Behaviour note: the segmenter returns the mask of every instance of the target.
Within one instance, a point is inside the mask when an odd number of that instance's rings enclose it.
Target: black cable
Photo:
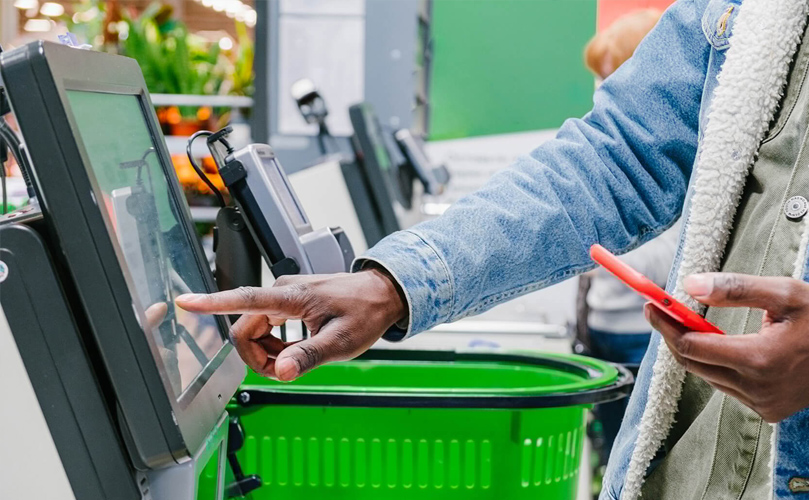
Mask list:
[[[319,130],[317,136],[318,145],[322,156],[326,156],[328,153],[328,149],[325,142],[326,138],[331,136],[327,126],[324,122],[319,122]]]
[[[19,139],[15,133],[4,119],[0,117],[0,137],[6,144],[17,162],[26,185],[29,198],[33,200],[37,197],[30,178],[31,168],[27,156],[23,153]]]
[[[4,164],[0,166],[0,184],[2,191],[2,215],[8,214],[7,192],[6,169]]]
[[[209,131],[200,131],[193,134],[188,140],[186,150],[188,158],[193,168],[204,183],[209,187],[216,197],[220,206],[225,208],[226,204],[224,197],[217,187],[213,184],[205,173],[197,164],[192,155],[192,145],[195,140],[200,137],[207,137],[213,134]]]
[[[326,156],[328,152],[325,143],[324,137],[322,134],[318,134],[316,138],[317,138],[318,145],[320,152],[322,156]]]
[[[232,154],[234,151],[234,149],[230,144],[225,138],[226,137],[221,137],[217,138],[217,140],[222,143],[225,147],[228,154]]]

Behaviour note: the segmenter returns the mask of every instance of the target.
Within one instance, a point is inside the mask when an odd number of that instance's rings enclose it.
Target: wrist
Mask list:
[[[408,315],[408,309],[407,300],[404,292],[394,277],[383,267],[371,263],[361,272],[366,272],[375,276],[382,285],[386,316],[390,326],[400,323],[407,319]]]

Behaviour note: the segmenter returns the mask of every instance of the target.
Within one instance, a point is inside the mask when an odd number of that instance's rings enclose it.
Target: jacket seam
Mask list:
[[[778,120],[773,128],[772,135],[767,135],[762,141],[760,148],[780,135],[786,127],[786,125],[797,107],[798,97],[805,87],[807,75],[809,72],[809,63],[806,62],[799,86],[795,94],[794,93],[795,98],[790,106],[785,118],[782,120]],[[791,96],[786,94],[790,91],[788,85],[785,91],[784,100],[788,99]],[[799,54],[796,58],[801,56]]]
[[[406,230],[406,232],[412,234],[416,237],[427,247],[432,251],[436,258],[440,263],[445,275],[446,275],[449,283],[450,301],[449,313],[444,321],[440,317],[438,323],[439,324],[448,321],[453,317],[455,306],[456,298],[454,278],[445,260],[440,252],[424,237],[414,230]]]

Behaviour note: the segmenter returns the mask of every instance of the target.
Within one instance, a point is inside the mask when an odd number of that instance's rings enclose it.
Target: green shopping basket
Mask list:
[[[631,389],[633,376],[621,367],[582,356],[530,353],[372,350],[356,360],[320,367],[292,383],[280,383],[250,373],[229,407],[230,414],[239,417],[247,436],[237,456],[244,474],[258,474],[264,484],[247,496],[255,500],[361,499],[575,499],[583,442],[585,438],[586,411],[591,405],[625,397]]]

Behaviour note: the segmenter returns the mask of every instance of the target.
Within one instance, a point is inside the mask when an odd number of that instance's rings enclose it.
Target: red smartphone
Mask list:
[[[722,334],[725,333],[686,306],[674,298],[646,277],[620,260],[601,245],[595,244],[590,249],[590,255],[593,260],[630,287],[648,300],[655,306],[692,331],[710,333]]]

